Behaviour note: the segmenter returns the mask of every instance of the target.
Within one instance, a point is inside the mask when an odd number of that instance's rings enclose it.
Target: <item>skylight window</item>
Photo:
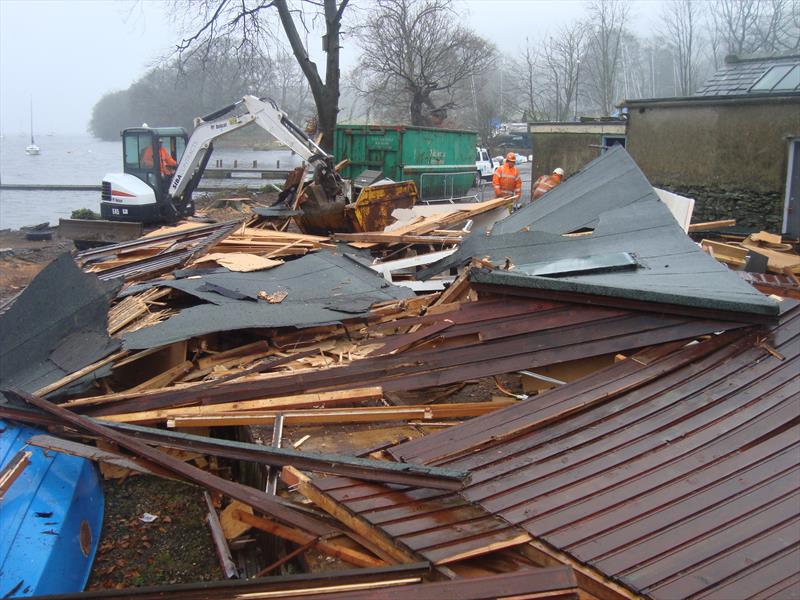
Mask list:
[[[771,68],[750,88],[750,92],[788,91],[792,91],[800,87],[800,65],[796,64],[790,64],[786,65],[778,65]]]

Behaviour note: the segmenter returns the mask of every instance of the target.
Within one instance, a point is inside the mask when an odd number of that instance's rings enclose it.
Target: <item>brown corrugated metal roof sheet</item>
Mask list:
[[[435,461],[436,456],[462,454],[436,463],[472,471],[472,483],[460,494],[576,559],[640,593],[655,598],[705,598],[796,597],[800,591],[800,387],[800,307],[787,300],[780,324],[767,333],[726,334],[740,338],[728,344],[718,337],[663,357],[651,356],[646,367],[627,360],[527,403],[528,413],[516,406],[460,427],[397,447],[392,454],[408,459]],[[676,357],[692,357],[676,367]]]
[[[435,564],[441,565],[525,543],[531,539],[529,534],[522,529],[510,525],[500,517],[492,514],[478,505],[467,502],[459,494],[427,489],[417,489],[369,483],[343,477],[328,477],[314,480],[314,485],[329,497],[366,521],[370,526],[380,529],[410,551]]]

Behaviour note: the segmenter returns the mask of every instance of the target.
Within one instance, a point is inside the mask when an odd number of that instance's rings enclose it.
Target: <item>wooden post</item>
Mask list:
[[[207,516],[207,522],[211,530],[213,541],[224,573],[226,578],[230,579],[238,577],[238,572],[234,563],[213,502],[207,491],[204,491],[204,496],[209,512]]]

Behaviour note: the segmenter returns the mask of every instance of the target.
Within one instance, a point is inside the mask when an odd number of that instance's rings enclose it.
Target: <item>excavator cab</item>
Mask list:
[[[170,221],[176,218],[174,205],[168,198],[168,191],[175,168],[183,156],[189,136],[184,128],[178,127],[152,128],[144,126],[126,129],[122,132],[123,148],[123,176],[108,176],[103,182],[101,205],[101,216],[106,219],[127,221],[154,222]],[[125,175],[135,177],[139,182],[128,177],[123,179]]]
[[[127,129],[122,132],[124,161],[124,172],[134,175],[149,185],[158,193],[164,193],[168,187],[171,177],[174,172],[174,163],[179,162],[185,150],[188,138],[186,130],[179,127],[172,127],[156,128],[140,127]],[[166,150],[166,155],[161,152],[162,147]]]

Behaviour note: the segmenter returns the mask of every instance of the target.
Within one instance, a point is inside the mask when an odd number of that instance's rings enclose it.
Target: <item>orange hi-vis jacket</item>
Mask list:
[[[159,150],[160,164],[160,170],[163,175],[171,175],[177,166],[177,163],[166,148],[165,149],[162,145]],[[153,168],[153,152],[151,146],[147,146],[142,155],[142,165],[148,168]]]
[[[520,194],[522,186],[522,181],[518,171],[515,165],[511,165],[508,161],[495,169],[493,177],[493,185],[496,198]]]
[[[537,199],[553,188],[560,184],[562,181],[562,177],[557,174],[552,174],[550,175],[544,175],[538,178],[534,184],[533,199]]]

